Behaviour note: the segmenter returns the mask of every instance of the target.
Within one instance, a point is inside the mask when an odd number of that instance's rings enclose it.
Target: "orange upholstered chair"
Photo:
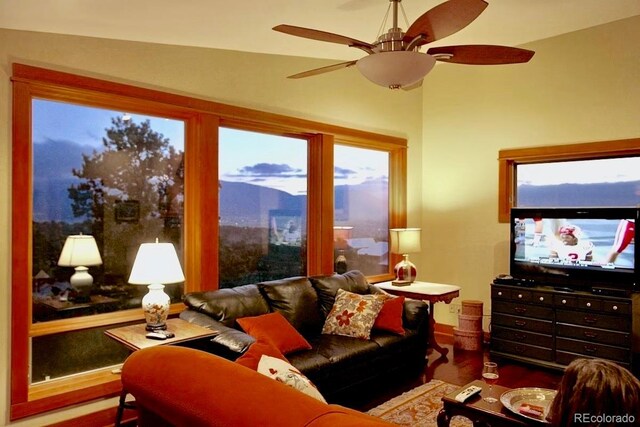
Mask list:
[[[351,426],[389,426],[393,425],[373,417],[338,405],[326,404],[248,368],[206,352],[187,348],[171,346],[158,346],[134,352],[125,362],[122,371],[122,381],[124,389],[135,397],[140,426],[187,426],[244,427],[267,426],[281,427],[294,426],[330,427]]]

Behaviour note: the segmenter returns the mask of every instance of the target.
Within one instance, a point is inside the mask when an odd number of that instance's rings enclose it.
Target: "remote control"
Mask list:
[[[482,390],[482,388],[477,386],[470,386],[459,393],[455,398],[455,400],[462,403],[469,399],[472,396],[478,393]]]
[[[146,338],[160,340],[165,340],[168,338],[164,333],[156,332],[149,332],[146,334]]]

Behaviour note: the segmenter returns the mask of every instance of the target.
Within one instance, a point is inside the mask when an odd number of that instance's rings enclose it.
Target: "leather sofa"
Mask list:
[[[380,390],[386,382],[393,381],[403,374],[415,374],[424,368],[428,339],[428,305],[421,301],[409,299],[404,300],[402,324],[406,334],[400,335],[374,329],[369,340],[337,335],[321,334],[324,322],[333,305],[339,288],[359,295],[383,292],[369,283],[360,271],[350,271],[341,275],[302,277],[296,277],[211,291],[185,294],[184,302],[188,308],[179,315],[182,319],[220,332],[206,345],[198,348],[234,361],[256,340],[245,333],[235,320],[239,318],[257,316],[272,312],[280,312],[313,348],[286,355],[289,362],[311,380],[328,402],[348,404],[358,404],[354,397],[370,394]]]
[[[124,389],[135,397],[135,404],[138,414],[137,425],[141,427],[164,427],[168,426],[187,427],[253,427],[258,426],[273,427],[384,427],[393,425],[379,419],[341,406],[323,403],[292,388],[233,362],[198,350],[175,346],[158,346],[136,351],[124,363],[121,377]]]

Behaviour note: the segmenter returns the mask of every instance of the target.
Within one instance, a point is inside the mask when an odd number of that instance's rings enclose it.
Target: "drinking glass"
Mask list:
[[[496,398],[492,396],[492,385],[498,381],[499,377],[498,368],[496,363],[492,362],[485,362],[483,366],[482,377],[485,382],[489,385],[489,389],[488,396],[484,397],[483,400],[489,403],[493,403],[498,402]]]

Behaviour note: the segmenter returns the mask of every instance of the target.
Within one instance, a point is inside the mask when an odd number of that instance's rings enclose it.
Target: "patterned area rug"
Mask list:
[[[437,416],[442,406],[441,398],[445,395],[450,393],[460,387],[438,380],[433,380],[392,399],[368,411],[368,414],[381,418],[387,421],[401,426],[422,427],[431,427],[437,425]],[[463,417],[456,416],[451,419],[450,427],[468,427],[472,426],[471,421]]]

